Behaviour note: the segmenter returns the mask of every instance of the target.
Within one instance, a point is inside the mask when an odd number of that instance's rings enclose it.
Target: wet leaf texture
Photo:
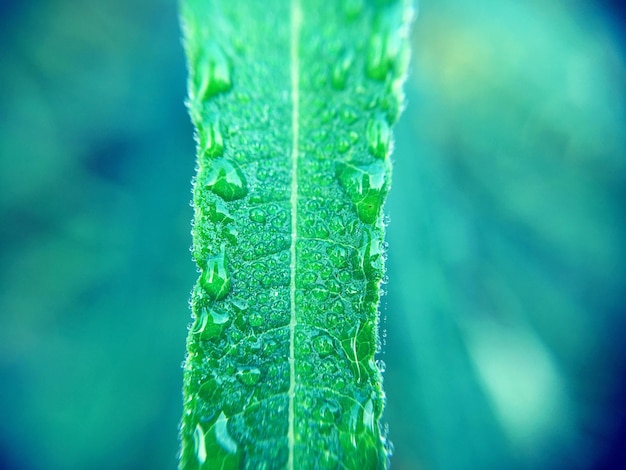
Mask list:
[[[184,41],[189,67],[189,111],[196,130],[197,174],[194,184],[193,257],[201,273],[192,295],[193,323],[189,331],[184,376],[184,415],[182,419],[180,469],[225,468],[386,468],[389,448],[380,420],[384,403],[381,372],[374,358],[378,348],[378,305],[384,270],[382,207],[390,186],[392,137],[391,127],[398,118],[403,102],[402,85],[408,64],[408,26],[413,11],[407,1],[307,0],[255,1],[184,0],[182,6]]]

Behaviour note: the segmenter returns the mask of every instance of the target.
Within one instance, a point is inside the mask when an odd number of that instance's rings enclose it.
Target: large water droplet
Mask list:
[[[204,431],[200,424],[197,424],[193,434],[194,448],[196,457],[200,466],[201,466],[205,463],[207,456],[205,442],[205,436]]]
[[[363,408],[363,426],[370,432],[374,430],[374,405],[372,400],[370,398],[365,404]]]
[[[228,293],[231,286],[231,282],[227,267],[225,253],[223,249],[219,255],[208,257],[206,267],[203,271],[200,280],[201,285],[209,297],[215,300],[223,299]]]
[[[212,158],[222,156],[224,148],[224,143],[220,128],[219,121],[209,123],[207,127],[201,127],[199,130],[199,141],[201,150],[204,157]]]
[[[205,402],[211,404],[221,402],[224,393],[224,387],[219,383],[212,377],[209,377],[200,387],[198,391],[198,397]],[[216,414],[216,410],[213,409],[213,413],[211,413],[211,416],[207,416],[204,418],[210,419]]]
[[[212,41],[204,45],[193,68],[194,72],[194,82],[197,99],[203,100],[223,92],[230,90],[232,86],[230,65],[227,58],[219,45]]]
[[[397,19],[391,14],[387,13],[375,21],[373,32],[368,41],[366,57],[366,72],[369,77],[376,80],[384,81],[387,77],[388,73],[394,68],[396,60],[401,53],[402,49],[402,41],[397,29]]]
[[[354,60],[354,52],[351,50],[345,50],[340,56],[338,60],[334,66],[332,70],[331,78],[331,82],[334,88],[338,90],[343,90],[346,86],[347,79],[349,70]]]
[[[247,185],[243,173],[236,163],[230,161],[224,158],[220,158],[213,161],[207,171],[204,181],[205,186],[226,201],[230,201],[242,198],[247,194]]]
[[[237,369],[236,375],[237,379],[243,384],[247,386],[254,386],[260,381],[262,374],[260,369],[256,367],[241,367]]]
[[[234,220],[231,215],[226,206],[221,200],[216,200],[213,202],[208,204],[208,218],[213,222],[223,222],[224,224],[228,224]]]
[[[379,114],[368,122],[366,130],[366,134],[371,154],[378,158],[383,159],[388,155],[391,137],[391,131],[386,119],[383,115]]]
[[[380,210],[389,188],[389,184],[390,168],[387,160],[383,161],[378,160],[371,164],[358,166],[350,164],[339,164],[337,173],[339,180],[341,186],[355,205],[356,210],[359,217],[362,222],[370,224],[374,222],[380,213]]]
[[[227,313],[220,313],[212,309],[204,307],[200,316],[195,322],[192,330],[192,334],[199,334],[204,340],[209,340],[220,336],[222,332],[227,325],[230,318]]]
[[[360,252],[362,261],[362,267],[365,275],[368,280],[378,280],[382,278],[384,265],[384,253],[380,240],[368,230],[364,230],[362,239]]]
[[[215,437],[217,442],[227,453],[234,454],[237,452],[237,444],[235,440],[230,436],[228,429],[228,420],[223,411],[219,416],[214,426],[215,432]]]

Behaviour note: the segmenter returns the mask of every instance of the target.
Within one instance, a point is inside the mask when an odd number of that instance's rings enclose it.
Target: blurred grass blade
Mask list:
[[[201,273],[192,296],[193,324],[188,335],[184,385],[185,409],[182,424],[181,468],[381,468],[387,466],[388,446],[380,422],[384,401],[379,368],[374,360],[377,344],[379,290],[384,268],[382,207],[390,185],[391,125],[397,120],[403,100],[401,88],[409,58],[407,32],[412,10],[408,1],[327,2],[311,0],[230,2],[189,0],[182,3],[185,46],[189,68],[189,111],[197,133],[198,166],[194,189],[194,257]]]

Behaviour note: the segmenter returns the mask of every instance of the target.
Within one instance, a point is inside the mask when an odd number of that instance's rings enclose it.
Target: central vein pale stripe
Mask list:
[[[302,16],[300,0],[291,0],[290,65],[292,113],[292,144],[291,195],[290,199],[291,211],[290,281],[290,314],[289,332],[290,336],[289,349],[290,382],[289,391],[288,441],[289,455],[287,469],[294,470],[294,449],[295,445],[294,426],[295,417],[294,404],[296,380],[295,371],[295,328],[297,323],[295,298],[296,290],[296,256],[298,183],[297,174],[299,151],[298,145],[299,133],[299,40]]]

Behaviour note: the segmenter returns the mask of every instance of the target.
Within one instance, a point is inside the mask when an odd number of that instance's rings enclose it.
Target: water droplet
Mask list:
[[[323,288],[314,288],[311,292],[312,298],[317,302],[322,302],[326,300],[328,298],[329,294],[327,290]]]
[[[328,254],[331,262],[336,268],[344,267],[347,263],[347,250],[343,247],[339,245],[334,245],[330,250]]]
[[[255,222],[264,224],[266,222],[267,218],[266,214],[263,210],[259,208],[255,208],[250,210],[249,216],[251,220]]]
[[[382,360],[376,360],[376,365],[380,372],[380,373],[384,373],[386,369],[386,363]]]
[[[360,252],[362,261],[362,267],[365,275],[368,280],[380,280],[382,277],[384,269],[384,254],[380,240],[368,230],[364,230],[362,239]]]
[[[196,457],[201,467],[205,463],[207,456],[205,442],[205,436],[204,431],[200,424],[197,424],[193,434],[194,448]]]
[[[208,257],[206,267],[203,271],[201,276],[200,283],[203,288],[210,298],[217,300],[223,299],[229,292],[231,285],[230,277],[227,268],[225,253],[223,249],[219,255]]]
[[[354,60],[354,52],[351,50],[345,50],[340,56],[338,60],[334,66],[332,70],[331,78],[331,82],[334,88],[338,90],[343,90],[346,86],[347,78],[349,70]]]
[[[237,228],[233,226],[228,226],[224,228],[223,233],[224,236],[231,244],[236,245],[237,243],[237,237],[239,233]]]
[[[365,223],[372,224],[377,218],[389,188],[389,183],[390,167],[388,162],[379,160],[369,165],[356,166],[351,164],[339,163],[337,173],[339,180],[341,186],[354,204],[360,220]]]
[[[334,108],[326,107],[321,111],[319,117],[322,124],[327,124],[332,121],[336,113],[336,111]]]
[[[244,176],[240,168],[234,163],[224,158],[220,158],[212,161],[204,179],[204,183],[207,188],[212,190],[215,194],[221,197],[226,201],[230,201],[242,198],[247,194],[247,188]]]
[[[222,398],[224,393],[224,387],[216,381],[214,377],[209,377],[200,387],[198,391],[198,397],[202,400],[207,403],[216,403],[223,399]],[[204,418],[210,419],[215,416],[216,411],[214,410],[212,416],[207,416]]]
[[[204,340],[209,340],[220,336],[230,318],[227,313],[220,313],[212,309],[205,308],[203,308],[200,316],[194,324],[191,333],[200,335]]]
[[[223,411],[219,416],[214,426],[215,432],[215,437],[217,442],[227,453],[234,454],[237,452],[237,444],[230,435],[228,429],[228,420]]]
[[[240,367],[235,374],[238,380],[243,384],[247,386],[253,386],[257,384],[260,380],[262,375],[260,369],[256,367]]]
[[[194,76],[194,81],[196,96],[199,100],[204,100],[223,92],[229,91],[232,86],[230,65],[226,56],[219,45],[215,42],[211,41],[202,48],[196,63],[192,69],[195,71]]]
[[[330,294],[334,296],[339,294],[341,291],[341,287],[338,282],[335,281],[335,280],[331,280],[327,282],[327,290],[328,290]]]
[[[261,326],[265,324],[265,318],[261,313],[257,312],[252,312],[248,317],[248,322],[251,327],[255,328]]]
[[[327,239],[330,235],[330,234],[327,228],[321,223],[317,223],[314,227],[314,235],[316,238],[323,239]]]
[[[340,112],[340,116],[343,121],[348,124],[352,124],[358,120],[359,114],[352,108],[348,107],[344,107]]]
[[[341,137],[338,142],[337,146],[337,150],[342,154],[346,152],[350,149],[351,145],[351,142],[347,139],[345,137]]]
[[[402,45],[401,37],[395,26],[396,20],[392,15],[388,14],[375,21],[373,34],[369,37],[366,56],[366,72],[369,77],[376,80],[383,81],[387,78],[388,73],[392,70],[398,57],[401,53]]]
[[[343,314],[345,312],[345,308],[344,304],[341,300],[337,300],[331,305],[330,310],[331,312],[339,314]]]
[[[372,400],[370,398],[365,404],[363,408],[363,426],[369,431],[374,431],[374,405]]]
[[[316,274],[312,272],[307,272],[303,274],[302,275],[300,279],[301,279],[302,287],[307,287],[314,283],[317,279],[317,274]]]
[[[368,122],[366,130],[366,134],[372,155],[383,160],[388,154],[390,145],[391,135],[390,128],[384,116],[379,114]]]
[[[331,401],[325,403],[320,407],[319,412],[319,418],[323,421],[332,423],[336,423],[337,419],[340,417],[341,407],[336,403]]]
[[[200,146],[203,157],[213,158],[221,156],[223,154],[224,146],[224,141],[220,130],[219,121],[211,122],[207,127],[201,127],[199,130],[199,136]]]
[[[249,306],[248,301],[242,298],[234,298],[231,302],[231,303],[235,309],[241,313],[247,310]]]
[[[351,279],[351,274],[346,270],[341,270],[337,275],[337,277],[338,281],[344,284],[350,281]]]
[[[228,224],[234,220],[231,215],[226,206],[221,200],[216,200],[213,202],[208,204],[208,218],[213,222],[223,222],[224,224]]]
[[[314,347],[320,357],[326,357],[332,353],[335,349],[332,339],[327,335],[323,334],[318,336],[314,340]]]

